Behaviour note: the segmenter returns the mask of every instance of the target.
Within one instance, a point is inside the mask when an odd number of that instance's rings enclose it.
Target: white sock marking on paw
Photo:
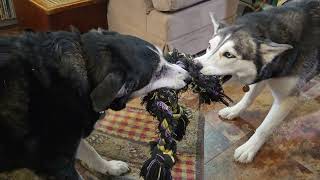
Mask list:
[[[259,151],[260,147],[264,144],[264,140],[258,137],[254,134],[248,141],[236,149],[234,155],[235,160],[242,163],[250,163],[253,159],[258,151]]]
[[[240,116],[241,112],[242,112],[241,108],[236,107],[238,106],[233,106],[231,107],[227,107],[223,109],[222,109],[218,112],[219,116],[225,119],[229,119],[230,120]]]
[[[111,161],[105,161],[105,165],[103,170],[105,174],[107,172],[109,174],[115,176],[119,176],[126,173],[130,171],[130,169],[127,163],[120,161],[113,160]]]

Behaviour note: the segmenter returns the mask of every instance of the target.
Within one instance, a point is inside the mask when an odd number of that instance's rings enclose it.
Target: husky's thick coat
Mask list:
[[[135,96],[139,96],[161,87],[181,88],[186,85],[185,81],[189,76],[187,72],[178,66],[170,64],[165,61],[161,53],[151,44],[135,37],[122,35],[101,30],[94,30],[84,34],[73,32],[26,33],[18,37],[0,37],[0,172],[22,168],[29,168],[40,174],[45,174],[55,179],[72,180],[80,178],[74,167],[75,157],[83,160],[90,166],[100,172],[118,175],[129,170],[127,164],[119,161],[105,161],[82,139],[89,135],[102,112],[109,108],[117,110],[123,109],[128,101]]]
[[[239,103],[233,106],[220,110],[219,115],[224,118],[228,119],[232,119],[238,116],[249,106],[267,83],[272,91],[274,102],[266,118],[258,128],[252,137],[235,151],[234,158],[240,162],[251,162],[258,151],[275,129],[294,107],[298,100],[299,90],[311,79],[320,73],[320,0],[293,0],[281,7],[269,9],[265,11],[248,14],[239,18],[232,26],[225,26],[216,22],[213,16],[211,15],[214,27],[214,34],[212,38],[209,42],[209,47],[204,55],[196,59],[202,67],[201,72],[206,75],[230,75],[244,84],[250,85],[250,91],[246,93]]]

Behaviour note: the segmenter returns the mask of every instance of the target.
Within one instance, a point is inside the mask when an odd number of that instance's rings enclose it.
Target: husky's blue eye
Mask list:
[[[235,56],[228,52],[224,52],[226,53],[223,53],[223,56],[227,58],[235,58]]]

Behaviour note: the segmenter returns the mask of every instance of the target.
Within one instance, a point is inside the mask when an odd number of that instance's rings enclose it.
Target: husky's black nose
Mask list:
[[[188,84],[192,82],[192,78],[193,77],[189,76],[183,81],[186,81],[184,82]]]

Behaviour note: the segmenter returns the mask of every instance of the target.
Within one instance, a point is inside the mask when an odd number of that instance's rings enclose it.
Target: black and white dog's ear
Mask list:
[[[115,99],[110,105],[110,109],[117,111],[121,110],[125,108],[127,103],[130,99],[131,95],[136,87],[137,83],[136,81],[131,80],[127,80],[124,86],[123,92],[121,92],[121,97]]]
[[[105,110],[109,107],[112,102],[116,97],[119,91],[124,84],[123,76],[119,73],[110,73],[105,77],[103,81],[99,83],[97,87],[92,91],[90,95],[92,102],[93,107],[96,112],[100,112]]]
[[[212,12],[209,12],[209,15],[213,26],[214,32],[213,34],[215,35],[218,31],[220,29],[224,27],[225,25],[219,22]]]
[[[280,44],[270,41],[265,41],[260,44],[260,51],[259,49],[262,58],[265,64],[269,63],[278,56],[282,54],[284,52],[288,50],[293,48],[294,47],[288,44]]]

